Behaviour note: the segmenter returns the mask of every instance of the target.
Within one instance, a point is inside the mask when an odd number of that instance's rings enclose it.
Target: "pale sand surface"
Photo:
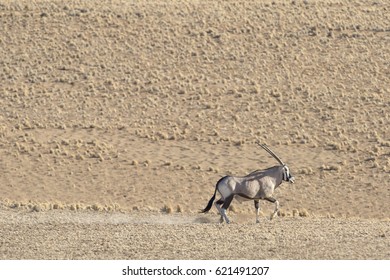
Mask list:
[[[244,215],[232,215],[237,222],[229,225],[219,224],[217,216],[209,217],[185,214],[137,213],[104,213],[92,211],[77,212],[66,210],[51,211],[46,213],[20,213],[22,211],[0,211],[0,235],[8,237],[1,242],[0,258],[7,259],[390,259],[390,222],[375,220],[300,218],[286,218],[270,221],[263,218],[259,225]]]
[[[21,1],[0,1],[0,154],[1,258],[265,258],[389,258],[390,180],[390,5],[388,1],[220,1]],[[234,223],[229,227],[217,225],[218,218],[214,209],[207,215],[197,214],[207,203],[219,178],[227,174],[239,175],[275,165],[276,161],[255,145],[256,140],[266,143],[288,164],[296,179],[295,185],[282,184],[275,194],[281,205],[281,217],[271,222],[267,220],[274,207],[265,201],[261,206],[264,223],[255,226],[253,203],[233,201],[230,214]],[[261,253],[232,250],[224,235],[234,238],[248,238]],[[148,250],[138,250],[150,230],[156,233],[153,238],[159,245]],[[53,247],[56,236],[61,236],[60,249]],[[124,219],[123,223],[111,222],[118,217]],[[297,245],[304,240],[309,249]],[[88,246],[84,251],[74,251],[81,246]],[[325,242],[333,250],[323,250]],[[198,243],[189,242],[195,235]]]

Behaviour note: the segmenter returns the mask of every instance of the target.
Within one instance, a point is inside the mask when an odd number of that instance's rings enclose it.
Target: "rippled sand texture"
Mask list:
[[[275,194],[281,205],[281,217],[389,219],[390,183],[390,64],[390,5],[387,1],[183,1],[19,1],[0,1],[0,198],[2,207],[11,211],[27,209],[40,212],[59,209],[159,213],[191,215],[205,207],[219,178],[227,174],[240,175],[278,163],[255,144],[256,140],[266,143],[288,164],[296,179],[295,185],[282,184]],[[253,204],[233,201],[230,213],[254,215]],[[274,207],[267,202],[261,204],[263,217],[268,217]],[[219,221],[214,208],[207,217],[213,222]]]

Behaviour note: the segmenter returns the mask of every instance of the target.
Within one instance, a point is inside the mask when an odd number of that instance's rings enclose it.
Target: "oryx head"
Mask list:
[[[295,178],[292,175],[289,170],[288,166],[284,164],[283,167],[283,180],[291,183],[294,183]]]
[[[295,178],[292,175],[287,165],[266,145],[265,144],[261,144],[258,142],[256,142],[257,144],[265,150],[279,162],[283,167],[283,180],[292,183],[294,183]]]

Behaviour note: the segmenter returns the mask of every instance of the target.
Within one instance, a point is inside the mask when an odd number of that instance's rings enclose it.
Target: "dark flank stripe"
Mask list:
[[[251,197],[250,197],[242,193],[238,193],[234,195],[238,195],[239,196],[250,200],[255,199],[259,199],[261,198]]]
[[[272,197],[258,198],[260,197],[250,197],[242,193],[238,193],[234,195],[237,195],[244,198],[251,200],[260,200],[258,199],[266,200],[272,203],[275,203],[276,199]]]

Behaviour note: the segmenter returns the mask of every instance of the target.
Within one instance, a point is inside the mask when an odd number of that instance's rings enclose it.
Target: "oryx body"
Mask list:
[[[240,201],[253,200],[256,208],[256,222],[259,222],[259,200],[266,200],[275,204],[275,209],[271,217],[271,219],[279,212],[279,203],[273,196],[274,191],[283,181],[294,182],[294,178],[290,173],[289,168],[265,145],[259,145],[271,154],[274,158],[278,160],[281,165],[272,167],[264,170],[257,170],[243,177],[229,176],[222,177],[217,183],[214,194],[205,209],[200,212],[206,213],[210,210],[215,199],[217,191],[222,197],[214,203],[221,216],[221,221],[222,223],[224,218],[227,223],[230,222],[226,214],[226,211],[234,198]]]

